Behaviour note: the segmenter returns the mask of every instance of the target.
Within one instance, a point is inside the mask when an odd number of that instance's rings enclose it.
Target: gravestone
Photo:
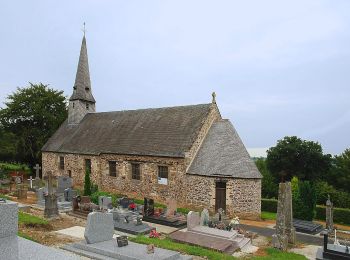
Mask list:
[[[80,201],[80,203],[84,204],[85,203],[91,203],[91,200],[89,196],[81,196]]]
[[[3,238],[11,236],[17,236],[18,228],[18,207],[17,203],[5,200],[0,202],[0,214],[1,218],[0,231],[0,239]]]
[[[77,191],[72,189],[73,188],[68,188],[64,190],[64,197],[65,201],[68,201],[70,202],[74,199],[72,198],[77,196]]]
[[[295,244],[295,230],[293,226],[292,202],[291,185],[290,181],[285,183],[280,183],[279,186],[278,203],[276,225],[276,233],[272,237],[272,243],[274,247],[282,250],[287,251],[288,243]]]
[[[57,217],[59,216],[58,209],[57,197],[53,190],[53,179],[52,172],[50,171],[48,172],[47,173],[47,180],[48,194],[46,195],[44,195],[45,200],[45,204],[44,215],[46,218],[52,218]]]
[[[37,189],[40,187],[40,172],[41,166],[40,168],[39,164],[35,164],[37,165],[33,168],[36,170],[36,174],[34,187]]]
[[[133,201],[128,198],[124,197],[125,198],[121,198],[119,201],[120,206],[122,206],[124,208],[128,208],[129,206]]]
[[[190,211],[187,215],[187,228],[189,231],[196,227],[200,225],[200,217],[198,212]]]
[[[200,221],[200,225],[203,226],[208,226],[209,220],[209,213],[208,209],[203,209],[202,213],[201,211]]]
[[[154,214],[154,201],[153,199],[145,198],[144,199],[144,216],[153,216]]]
[[[326,229],[327,229],[329,233],[333,232],[334,228],[333,217],[333,204],[330,200],[330,196],[328,194],[328,198],[326,202]]]
[[[123,235],[122,235],[118,237],[117,236],[117,241],[118,247],[120,247],[127,246],[128,244],[128,240],[127,236]]]
[[[33,190],[34,189],[33,182],[34,179],[32,177],[31,175],[29,179],[27,179],[29,182],[29,186],[30,190]]]
[[[111,209],[113,208],[112,203],[112,197],[104,196],[99,196],[99,204],[100,210],[104,210]]]
[[[23,184],[21,184],[17,186],[17,191],[16,189],[17,194],[17,198],[20,199],[27,199],[27,191],[28,191]]]
[[[59,176],[57,182],[57,193],[63,193],[65,189],[70,188],[72,188],[73,184],[73,179],[67,176]]]
[[[169,198],[166,200],[167,208],[165,216],[168,217],[173,217],[176,213],[177,208],[177,204],[176,200],[172,198]]]
[[[47,189],[44,187],[37,189],[36,194],[37,198],[37,202],[40,203],[40,202],[45,200],[44,196],[47,192]]]
[[[110,213],[94,212],[92,212],[88,214],[87,223],[85,230],[84,236],[87,243],[90,244],[106,241],[111,240],[113,237],[114,232],[113,223],[113,215]]]

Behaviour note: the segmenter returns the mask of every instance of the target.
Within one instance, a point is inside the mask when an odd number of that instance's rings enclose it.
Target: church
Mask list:
[[[237,215],[244,218],[256,219],[260,217],[261,209],[261,175],[248,153],[241,139],[230,121],[222,118],[216,102],[214,92],[210,103],[193,105],[107,112],[96,112],[95,107],[96,102],[91,86],[85,34],[82,43],[73,92],[69,100],[68,117],[42,148],[42,164],[43,172],[51,171],[56,176],[64,175],[72,177],[76,187],[83,187],[86,169],[90,171],[92,181],[101,190],[141,199],[145,197],[152,198],[159,203],[165,203],[167,198],[176,199],[179,207],[201,210],[206,207],[212,214],[222,207],[229,216]]]

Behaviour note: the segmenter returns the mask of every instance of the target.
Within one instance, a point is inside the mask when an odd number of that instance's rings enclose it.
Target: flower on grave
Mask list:
[[[149,238],[159,238],[160,237],[160,233],[156,232],[156,230],[152,230],[149,235]]]
[[[130,204],[129,207],[130,210],[135,210],[136,206],[136,204],[134,202]]]

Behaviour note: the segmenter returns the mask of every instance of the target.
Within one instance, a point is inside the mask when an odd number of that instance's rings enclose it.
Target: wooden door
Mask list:
[[[215,211],[217,212],[219,208],[221,208],[226,211],[226,182],[216,182],[216,187],[215,204]]]

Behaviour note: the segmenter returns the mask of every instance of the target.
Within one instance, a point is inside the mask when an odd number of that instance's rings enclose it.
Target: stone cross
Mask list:
[[[29,182],[30,180],[30,187],[32,190],[33,186],[33,179],[31,175],[29,180],[28,178]]]
[[[36,170],[36,175],[35,179],[40,179],[40,174],[39,176],[40,172],[41,166],[40,168],[39,164],[36,164],[36,166],[32,168]]]
[[[328,198],[326,202],[326,227],[329,233],[333,232],[334,228],[333,221],[333,204],[330,200],[330,196],[328,194]]]

